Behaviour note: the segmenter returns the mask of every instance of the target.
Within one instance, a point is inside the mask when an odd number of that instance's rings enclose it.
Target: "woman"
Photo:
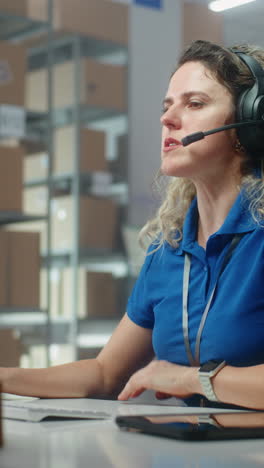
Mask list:
[[[234,52],[204,41],[196,41],[182,55],[177,69],[171,77],[161,120],[162,130],[161,172],[170,178],[166,198],[155,218],[146,225],[141,236],[148,235],[152,241],[141,272],[128,303],[128,310],[108,343],[96,359],[80,361],[47,369],[18,369],[2,368],[0,374],[4,391],[46,397],[117,397],[122,400],[136,396],[146,389],[153,389],[159,399],[170,395],[185,398],[195,394],[206,395],[212,400],[256,408],[264,408],[264,316],[264,299],[262,291],[264,231],[262,227],[264,191],[259,159],[255,159],[241,145],[235,129],[223,131],[184,147],[180,141],[187,135],[231,124],[236,120],[237,98],[246,87],[251,87],[254,81],[249,69]],[[264,51],[244,46],[242,50],[264,64]],[[199,369],[200,365],[208,362],[211,370],[212,360],[217,361],[212,372],[213,377],[206,375],[204,380]]]

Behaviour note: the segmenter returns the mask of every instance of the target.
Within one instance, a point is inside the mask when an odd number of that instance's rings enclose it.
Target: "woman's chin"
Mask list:
[[[161,168],[161,172],[163,175],[175,177],[186,177],[186,169],[185,169],[174,162],[163,159],[162,161]]]

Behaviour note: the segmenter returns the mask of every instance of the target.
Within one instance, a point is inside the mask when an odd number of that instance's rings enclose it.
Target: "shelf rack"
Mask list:
[[[49,169],[47,178],[26,182],[25,187],[32,187],[45,184],[48,188],[48,209],[47,216],[32,216],[16,213],[0,213],[0,224],[43,220],[47,222],[48,230],[47,251],[43,253],[42,262],[48,270],[55,265],[62,268],[71,264],[73,272],[73,290],[72,317],[67,319],[51,317],[49,312],[51,291],[48,282],[47,301],[49,310],[26,310],[22,308],[6,309],[0,307],[0,327],[12,326],[18,327],[25,336],[25,340],[29,343],[31,339],[36,342],[40,343],[47,342],[47,349],[54,343],[60,343],[71,342],[74,348],[74,358],[78,358],[78,349],[84,346],[88,346],[86,337],[110,335],[117,324],[117,320],[108,319],[90,320],[89,318],[80,320],[74,310],[78,309],[78,267],[82,265],[95,266],[103,271],[109,271],[116,268],[123,270],[123,276],[127,275],[127,261],[123,252],[115,252],[102,249],[98,250],[82,249],[78,246],[79,232],[79,221],[78,202],[80,194],[89,191],[93,183],[94,174],[80,174],[79,167],[79,149],[78,133],[82,125],[91,125],[95,126],[101,122],[118,118],[122,119],[127,129],[128,123],[127,113],[108,108],[90,107],[81,105],[78,98],[80,78],[80,60],[84,57],[88,57],[114,64],[128,65],[128,48],[111,42],[73,34],[55,34],[52,30],[52,0],[48,0],[48,23],[42,23],[11,15],[0,14],[0,40],[8,40],[21,43],[26,40],[42,35],[42,42],[31,47],[28,51],[28,69],[32,70],[47,67],[48,71],[48,112],[26,111],[26,140],[33,143],[39,143],[46,147],[50,157]],[[51,252],[50,209],[50,203],[53,189],[59,189],[73,194],[75,206],[74,233],[74,247],[72,251]],[[75,129],[75,151],[76,155],[74,173],[61,176],[53,175],[53,142],[52,133],[55,128],[66,126],[74,123]],[[75,101],[73,107],[54,110],[52,100],[52,66],[72,59],[74,63]],[[125,205],[127,197],[127,183],[114,176],[109,196],[122,199],[121,204]],[[98,337],[98,345],[103,344]],[[50,363],[49,354],[46,362]]]

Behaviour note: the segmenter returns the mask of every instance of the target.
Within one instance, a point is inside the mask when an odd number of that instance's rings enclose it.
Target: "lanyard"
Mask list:
[[[183,333],[185,346],[189,361],[191,365],[195,366],[199,365],[200,351],[200,345],[201,337],[205,322],[213,299],[219,279],[226,266],[230,260],[233,253],[241,238],[241,235],[236,234],[233,238],[231,242],[227,252],[225,256],[220,269],[217,276],[215,283],[206,306],[202,315],[196,338],[195,349],[195,357],[193,357],[190,345],[189,337],[188,324],[188,299],[189,283],[191,263],[191,255],[185,253],[184,269],[183,278],[183,298],[182,321]]]

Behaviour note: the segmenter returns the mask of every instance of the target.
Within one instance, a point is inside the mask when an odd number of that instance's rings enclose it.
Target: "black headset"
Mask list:
[[[240,142],[250,156],[255,159],[264,158],[264,70],[258,61],[250,55],[247,55],[238,50],[232,50],[245,64],[250,71],[254,79],[254,85],[242,92],[238,99],[236,113],[236,122],[257,121],[263,121],[263,124],[246,126],[237,128],[237,135]]]

